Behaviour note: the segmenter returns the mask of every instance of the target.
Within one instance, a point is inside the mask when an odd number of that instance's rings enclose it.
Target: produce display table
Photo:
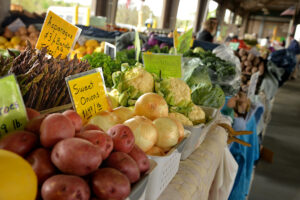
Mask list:
[[[159,200],[177,200],[193,199],[197,200],[202,199],[208,199],[212,183],[213,183],[215,178],[216,172],[220,165],[227,145],[227,135],[226,131],[222,128],[217,126],[217,123],[212,126],[203,142],[185,161],[181,161],[180,164],[179,169],[176,175],[162,194],[159,198]],[[226,193],[229,194],[231,189],[229,187]],[[233,184],[234,177],[232,181]]]

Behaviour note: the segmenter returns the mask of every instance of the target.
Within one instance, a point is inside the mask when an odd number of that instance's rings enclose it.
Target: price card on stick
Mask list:
[[[75,44],[76,41],[80,34],[81,30],[81,29],[71,24],[51,11],[48,11],[47,15],[42,28],[37,44],[36,43],[36,48],[40,50],[44,47],[48,47],[48,54],[52,55],[54,57],[58,57],[61,53],[61,58],[65,58],[69,53]]]
[[[134,42],[136,54],[136,61],[139,61],[139,58],[141,50],[141,43],[138,31],[136,29],[135,36],[135,42]]]
[[[250,98],[252,98],[255,94],[257,83],[259,75],[259,72],[255,72],[257,73],[252,74],[250,81],[250,86],[249,84],[248,92],[247,96]]]
[[[105,42],[104,51],[105,54],[108,55],[113,59],[117,58],[116,57],[116,46],[109,43]]]
[[[1,87],[0,94],[0,138],[8,133],[12,131],[18,130],[22,130],[28,121],[26,110],[20,90],[15,77],[14,75],[9,75],[2,78],[0,78],[0,89]]]
[[[143,59],[145,67],[148,72],[154,73],[163,78],[173,77],[176,78],[181,78],[182,74],[181,67],[182,56],[180,55],[159,54],[149,53],[143,53]]]
[[[101,111],[110,110],[109,104],[107,100],[106,89],[101,68],[97,68],[89,71],[70,76],[65,78],[67,83],[68,88],[71,98],[73,106],[76,111],[82,118],[84,123]]]

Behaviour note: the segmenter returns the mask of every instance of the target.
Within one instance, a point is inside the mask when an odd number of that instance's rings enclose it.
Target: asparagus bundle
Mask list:
[[[76,56],[71,60],[49,57],[46,55],[47,49],[45,48],[38,52],[31,47],[30,43],[28,43],[25,51],[23,52],[12,60],[4,60],[0,58],[0,75],[2,75],[14,73],[18,80],[23,97],[26,106],[38,110],[43,110],[70,103],[70,100],[65,81],[65,77],[85,71],[90,69],[89,63],[85,62],[79,61]],[[2,67],[2,62],[5,67]]]

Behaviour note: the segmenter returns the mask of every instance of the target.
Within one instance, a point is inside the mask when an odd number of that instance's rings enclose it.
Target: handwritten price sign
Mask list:
[[[0,138],[10,132],[16,130],[22,130],[26,124],[28,120],[27,119],[27,115],[25,107],[20,90],[14,75],[10,75],[4,77],[0,79],[0,89],[1,87],[0,94]]]
[[[79,28],[71,24],[60,17],[51,11],[49,11],[44,22],[38,41],[36,45],[36,48],[41,50],[44,46],[48,48],[48,54],[52,55],[54,57],[58,57],[61,53],[61,58],[65,58],[68,55],[74,44],[81,31]]]
[[[107,100],[105,86],[102,76],[102,72],[101,68],[90,70],[91,71],[81,73],[76,75],[67,77],[66,80],[70,95],[72,100],[73,106],[78,114],[83,118],[85,123],[93,116],[102,111],[109,110],[110,108]]]

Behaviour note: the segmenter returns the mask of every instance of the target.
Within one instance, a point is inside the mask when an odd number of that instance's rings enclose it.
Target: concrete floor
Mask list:
[[[273,163],[271,164],[264,161],[259,161],[255,171],[254,179],[248,200],[300,200],[300,79],[287,82],[278,92],[275,99],[275,103],[273,108],[271,121],[267,129],[262,145],[274,152]]]

